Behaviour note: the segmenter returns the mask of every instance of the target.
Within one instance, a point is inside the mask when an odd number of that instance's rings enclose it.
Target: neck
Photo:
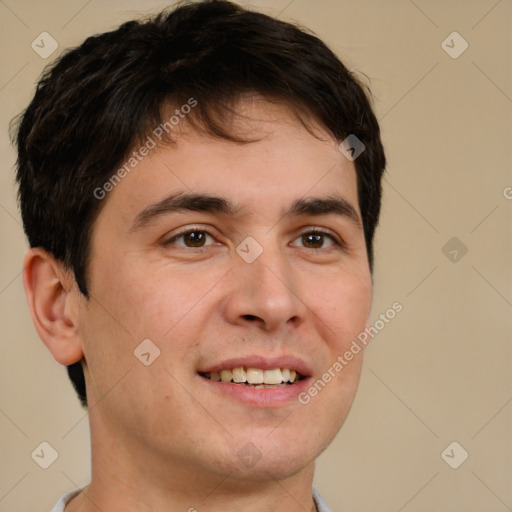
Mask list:
[[[163,512],[178,511],[197,512],[201,511],[216,512],[238,509],[248,512],[315,512],[316,508],[312,496],[312,478],[293,477],[284,481],[270,479],[265,483],[240,485],[233,475],[227,475],[222,479],[213,479],[209,485],[199,484],[190,481],[184,486],[182,479],[167,482],[166,486],[157,485],[144,479],[128,483],[110,474],[105,480],[94,473],[91,484],[72,500],[66,508],[66,512],[96,512],[101,509],[111,512]]]
[[[144,446],[132,445],[125,439],[108,435],[98,435],[91,427],[92,463],[92,477],[90,485],[86,488],[66,506],[66,512],[95,512],[102,510],[113,512],[169,512],[173,511],[188,512],[218,512],[238,509],[247,512],[315,512],[316,508],[312,496],[312,486],[314,470],[314,462],[291,475],[284,475],[281,467],[279,475],[264,467],[262,471],[247,471],[243,474],[235,467],[227,466],[214,472],[208,470],[208,464],[192,464],[186,460],[177,460],[159,453],[153,453]]]

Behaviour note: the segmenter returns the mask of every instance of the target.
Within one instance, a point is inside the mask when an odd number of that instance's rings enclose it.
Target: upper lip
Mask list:
[[[206,367],[199,370],[199,373],[219,372],[220,370],[238,368],[236,367],[255,368],[265,370],[269,370],[278,368],[294,370],[304,377],[310,377],[312,372],[305,361],[295,356],[287,355],[269,358],[257,355],[251,356],[239,357],[224,360],[221,362]]]

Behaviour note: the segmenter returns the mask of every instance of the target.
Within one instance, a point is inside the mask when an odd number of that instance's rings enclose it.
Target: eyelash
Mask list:
[[[294,241],[307,235],[321,235],[328,238],[336,247],[337,249],[341,249],[345,247],[344,242],[331,233],[322,230],[318,228],[308,228],[310,229],[301,233],[292,241]],[[178,239],[192,233],[203,233],[215,240],[215,236],[211,234],[207,229],[197,227],[199,228],[190,228],[175,235],[163,243],[164,246],[175,244]],[[193,247],[179,244],[182,247],[190,249],[203,249],[208,246]],[[316,250],[325,250],[329,248],[320,248]],[[303,247],[307,250],[311,248]],[[217,244],[209,244],[213,246]]]
[[[344,243],[333,234],[318,228],[310,228],[304,231],[297,236],[294,241],[308,235],[321,235],[329,239],[334,245],[336,249],[344,248]],[[316,250],[325,250],[332,249],[332,247],[328,248],[323,248],[323,247]],[[310,249],[312,248],[303,247],[306,249]]]

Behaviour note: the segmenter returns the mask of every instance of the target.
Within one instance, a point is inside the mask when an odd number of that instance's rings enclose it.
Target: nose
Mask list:
[[[230,274],[231,284],[225,306],[225,314],[228,321],[233,324],[244,326],[254,326],[269,332],[301,325],[306,317],[307,309],[299,290],[299,277],[290,263],[279,250],[272,251],[266,249],[253,263],[247,263],[237,256],[235,267]]]

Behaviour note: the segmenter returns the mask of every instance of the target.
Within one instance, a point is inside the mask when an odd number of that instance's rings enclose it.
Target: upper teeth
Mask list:
[[[211,372],[208,374],[210,379],[216,381],[241,383],[258,384],[277,384],[290,382],[292,383],[299,379],[297,372],[286,368],[282,369],[279,368],[267,370],[252,368],[237,367],[230,370],[228,369],[221,370],[220,372]]]

